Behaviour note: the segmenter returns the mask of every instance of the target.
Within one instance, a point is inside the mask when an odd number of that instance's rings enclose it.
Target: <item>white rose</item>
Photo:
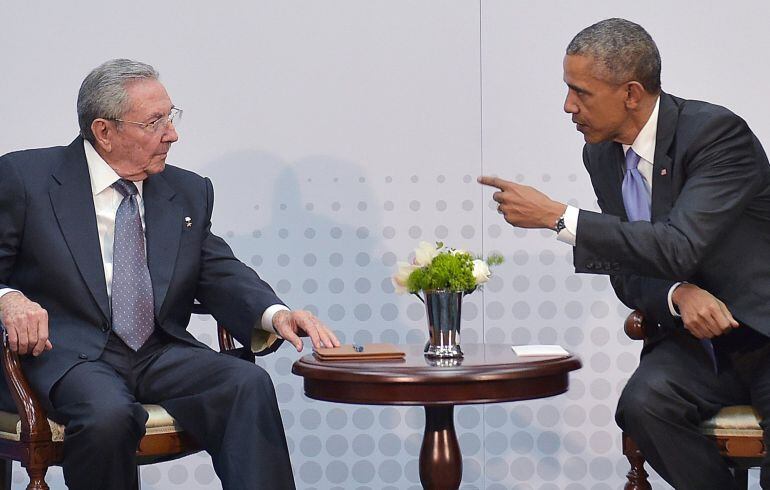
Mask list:
[[[418,266],[404,262],[398,262],[398,271],[393,275],[391,279],[395,289],[398,294],[403,294],[408,292],[407,285],[407,281],[409,277],[414,270],[418,268]]]
[[[420,267],[426,266],[430,264],[435,256],[438,255],[438,252],[434,245],[428,242],[422,241],[418,244],[418,248],[414,250],[415,256],[415,264]]]
[[[480,259],[473,260],[473,276],[477,286],[486,283],[489,279],[491,275],[488,265],[486,262]]]

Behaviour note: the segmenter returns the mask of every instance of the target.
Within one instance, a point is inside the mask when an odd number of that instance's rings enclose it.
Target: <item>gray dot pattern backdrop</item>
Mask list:
[[[0,33],[0,152],[69,143],[77,132],[74,103],[80,81],[91,68],[111,57],[129,57],[155,64],[173,99],[186,112],[168,161],[212,177],[216,194],[214,226],[244,262],[254,267],[292,307],[309,309],[330,325],[344,342],[423,343],[427,334],[424,307],[415,297],[395,295],[389,277],[420,240],[438,241],[479,253],[501,252],[506,260],[485,288],[464,299],[463,342],[561,344],[581,357],[585,367],[571,375],[567,394],[535,401],[457,407],[455,417],[463,457],[463,489],[605,490],[622,488],[627,468],[613,416],[619,392],[637,365],[640,347],[621,333],[627,309],[618,303],[605,277],[573,274],[571,248],[554,240],[553,232],[513,229],[495,212],[490,192],[474,182],[478,174],[494,174],[543,189],[555,198],[591,210],[597,206],[580,158],[583,141],[561,109],[565,94],[561,63],[565,46],[579,29],[605,17],[622,16],[641,23],[653,34],[663,54],[663,88],[673,94],[721,103],[743,116],[766,143],[770,127],[765,100],[767,30],[763,28],[770,9],[764,2],[652,1],[640,9],[637,3],[612,1],[456,0],[268,0],[219,3],[136,1],[105,9],[94,1],[28,2],[10,0],[0,8],[4,26]],[[314,401],[303,396],[301,380],[290,373],[298,354],[287,345],[258,363],[271,373],[281,408],[298,489],[418,489],[418,457],[425,415],[420,407],[357,406]],[[206,453],[141,469],[143,489],[220,489]],[[190,328],[202,341],[215,345],[213,320],[195,317]],[[64,488],[60,468],[48,472],[52,488]],[[23,488],[27,479],[16,465],[13,488]],[[653,474],[654,488],[667,486]]]

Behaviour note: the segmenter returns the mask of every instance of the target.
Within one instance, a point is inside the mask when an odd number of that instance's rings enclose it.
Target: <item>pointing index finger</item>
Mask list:
[[[505,186],[508,182],[498,177],[490,176],[481,176],[476,179],[480,184],[495,187],[501,190],[503,190]]]

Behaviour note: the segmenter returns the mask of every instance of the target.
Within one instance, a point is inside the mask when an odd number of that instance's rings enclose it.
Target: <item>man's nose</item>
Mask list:
[[[565,113],[574,114],[578,112],[578,106],[574,101],[571,93],[569,91],[565,99],[563,109]]]
[[[176,142],[179,138],[178,134],[173,123],[174,122],[169,122],[167,127],[163,135],[162,141],[171,143]]]

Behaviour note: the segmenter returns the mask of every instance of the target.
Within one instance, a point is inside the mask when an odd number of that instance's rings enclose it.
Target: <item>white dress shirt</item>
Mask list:
[[[631,145],[621,144],[625,155],[631,147],[640,158],[637,168],[643,179],[650,196],[652,196],[652,178],[654,157],[656,145],[656,140],[660,98],[658,97],[651,115]],[[564,216],[565,228],[557,235],[557,239],[565,243],[575,246],[578,226],[579,209],[573,206],[567,206]],[[676,282],[668,291],[668,306],[672,315],[679,316],[674,307],[672,300],[673,291],[682,283]]]
[[[97,152],[89,141],[84,141],[84,147],[90,178],[96,216],[97,226],[108,297],[111,297],[111,291],[113,272],[113,252],[115,219],[117,210],[123,199],[122,195],[116,190],[111,185],[121,178]],[[276,333],[273,327],[272,320],[275,313],[282,310],[289,310],[283,305],[277,304],[271,306],[264,311],[258,327],[272,333]],[[139,192],[136,197],[143,228],[144,226],[143,181],[134,182]],[[7,288],[0,290],[0,297],[7,293],[17,290]]]

